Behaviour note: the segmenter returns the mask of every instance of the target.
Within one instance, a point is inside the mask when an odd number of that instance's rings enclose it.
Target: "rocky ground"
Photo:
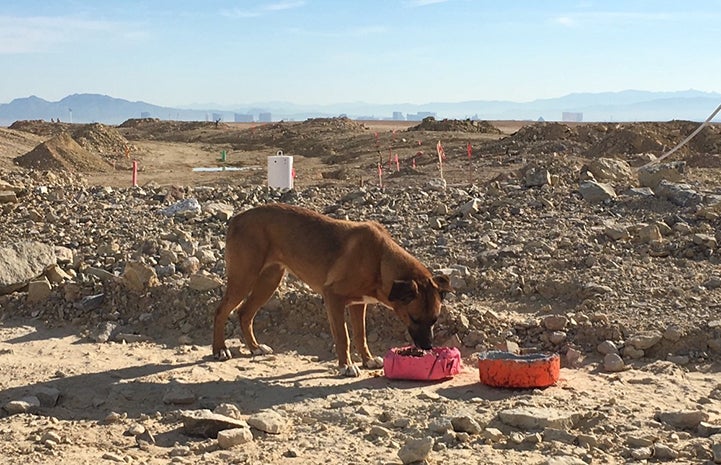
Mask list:
[[[353,122],[342,118],[255,126],[131,120],[118,127],[21,122],[0,131],[0,367],[0,434],[6,463],[288,463],[578,463],[721,463],[721,275],[718,271],[721,203],[718,175],[721,128],[712,124],[670,159],[640,168],[690,134],[697,123],[584,124],[428,121],[412,127]],[[337,378],[332,344],[320,298],[290,276],[256,319],[257,338],[275,349],[275,355],[251,357],[238,340],[235,321],[226,329],[237,357],[225,363],[210,359],[211,318],[223,291],[225,226],[230,216],[251,206],[278,201],[306,206],[335,217],[381,222],[405,248],[433,269],[450,275],[455,289],[436,328],[436,343],[460,348],[465,370],[450,381],[431,383],[387,380],[380,370],[366,370],[359,379]],[[485,386],[478,381],[477,354],[496,347],[526,353],[555,352],[562,356],[561,380],[545,390],[503,390]],[[391,312],[375,307],[369,313],[369,343],[376,355],[409,342],[403,327]],[[265,188],[265,157],[278,149],[296,158],[296,189],[285,192]],[[247,167],[247,171],[193,173],[192,166]],[[129,159],[140,160],[139,187],[130,186]],[[441,175],[436,147],[440,139],[446,154]],[[230,156],[224,163],[217,159],[222,149]]]

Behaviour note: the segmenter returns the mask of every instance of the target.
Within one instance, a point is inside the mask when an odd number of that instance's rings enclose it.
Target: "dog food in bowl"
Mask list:
[[[384,373],[387,378],[394,379],[417,380],[426,380],[431,381],[451,378],[460,372],[461,362],[460,352],[457,348],[445,347],[436,347],[429,350],[425,350],[410,346],[389,349],[384,358]]]
[[[479,355],[478,365],[480,380],[483,384],[496,387],[519,388],[543,388],[555,384],[559,377],[560,371],[560,358],[558,354],[538,354],[518,355],[502,351],[490,351]]]

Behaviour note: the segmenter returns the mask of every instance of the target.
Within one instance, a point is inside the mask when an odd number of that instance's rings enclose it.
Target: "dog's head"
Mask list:
[[[388,298],[397,314],[406,325],[413,341],[416,346],[425,350],[431,349],[433,336],[433,326],[436,322],[440,314],[441,306],[445,293],[452,291],[448,276],[439,275],[430,278],[394,281],[393,285]]]

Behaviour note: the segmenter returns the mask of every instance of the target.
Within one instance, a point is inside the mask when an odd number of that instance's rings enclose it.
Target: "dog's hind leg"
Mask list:
[[[255,337],[253,327],[253,322],[254,318],[261,306],[268,301],[278,286],[285,273],[285,269],[279,265],[271,265],[263,270],[256,280],[252,290],[248,296],[239,308],[237,312],[244,341],[254,355],[268,354],[272,353],[272,349],[267,345],[258,343]]]
[[[232,358],[231,352],[227,347],[225,341],[225,325],[230,314],[233,310],[239,306],[249,291],[249,285],[242,282],[233,282],[229,280],[227,288],[221,301],[215,312],[213,335],[213,355],[220,360],[226,360]]]
[[[235,238],[229,235],[227,240],[226,253],[227,286],[223,297],[215,313],[213,335],[213,353],[216,358],[222,360],[230,359],[232,355],[225,342],[225,325],[231,312],[240,306],[255,286],[256,276],[260,273],[263,261],[261,253],[257,249],[253,250],[244,249],[240,250],[231,246],[232,243],[244,240],[244,238]]]
[[[356,351],[361,355],[363,366],[370,369],[378,369],[383,367],[383,359],[380,357],[374,357],[368,348],[366,334],[366,304],[356,304],[348,306],[351,319],[353,339]]]

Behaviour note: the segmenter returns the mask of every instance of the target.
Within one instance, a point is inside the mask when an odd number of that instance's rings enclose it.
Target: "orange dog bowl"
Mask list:
[[[386,377],[391,379],[426,380],[430,381],[451,378],[460,372],[461,362],[460,352],[457,348],[443,347],[438,347],[428,350],[424,350],[411,346],[389,349],[384,358],[384,373]]]
[[[479,355],[478,365],[480,380],[483,384],[496,387],[519,388],[541,388],[551,386],[557,382],[560,372],[560,358],[558,354],[539,354],[517,355],[502,351],[491,351]]]

